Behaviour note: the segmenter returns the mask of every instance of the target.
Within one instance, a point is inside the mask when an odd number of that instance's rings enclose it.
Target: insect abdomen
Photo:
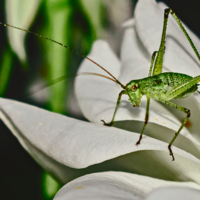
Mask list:
[[[165,100],[170,100],[168,97],[167,93],[184,84],[193,79],[194,78],[185,74],[175,73],[169,72],[171,73],[163,73],[156,76],[155,77],[158,83],[158,79],[160,82],[159,86],[153,86],[153,90],[152,97],[157,98],[159,98]],[[197,90],[197,85],[195,85],[193,86],[187,90],[173,98],[176,99],[184,98],[189,96],[189,95]]]
[[[183,74],[170,72],[168,73],[163,73],[156,76],[154,77],[157,79],[163,82],[164,85],[175,88],[191,80],[194,77],[189,76],[185,74]]]
[[[147,93],[155,99],[171,100],[169,99],[168,99],[166,94],[170,91],[193,79],[193,77],[183,74],[170,72],[169,73],[165,73],[159,74],[155,76],[150,77],[143,79],[140,80],[140,89],[141,89],[143,94],[147,94]],[[195,85],[193,86],[180,95],[178,95],[174,98],[184,98],[188,96],[193,92],[197,90],[197,85]]]

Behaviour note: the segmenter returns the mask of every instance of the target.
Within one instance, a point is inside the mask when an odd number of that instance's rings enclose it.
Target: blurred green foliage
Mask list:
[[[54,197],[57,192],[61,187],[61,184],[60,184],[53,179],[48,173],[44,172],[43,171],[42,180],[42,191],[43,195],[46,200],[50,200]]]
[[[93,1],[89,4],[83,0],[72,1],[68,0],[38,0],[35,2],[28,3],[23,0],[15,1],[8,0],[1,3],[1,9],[3,6],[4,17],[1,17],[1,21],[6,23],[38,33],[60,42],[70,47],[74,47],[83,54],[87,54],[93,42],[101,32],[103,22],[102,13],[102,6],[101,1],[97,0]],[[0,30],[1,37],[4,41],[0,47],[0,93],[1,97],[6,97],[19,100],[34,101],[29,99],[24,99],[26,91],[29,89],[30,85],[37,81],[38,76],[40,80],[49,81],[65,74],[75,74],[78,66],[82,59],[75,56],[69,51],[58,45],[41,38],[39,38],[21,31],[10,28],[6,28],[2,26]],[[65,106],[66,102],[68,87],[67,80],[50,87],[50,95],[41,106],[60,113],[67,113]],[[51,199],[60,187],[60,185],[45,172],[42,174],[42,190],[45,199]],[[22,12],[20,4],[26,4],[24,9],[29,10]]]
[[[6,88],[7,88],[8,83],[12,69],[13,63],[13,54],[10,49],[9,47],[8,47],[4,49],[1,56],[0,67],[0,95],[3,96],[4,96]]]
[[[0,21],[41,34],[71,47],[85,55],[87,55],[94,40],[102,36],[109,28],[109,31],[118,24],[131,17],[133,8],[136,0],[37,0],[2,0],[0,3]],[[75,74],[80,63],[83,58],[53,43],[18,30],[7,28],[0,26],[0,36],[1,40],[0,51],[0,96],[3,97],[25,101],[48,109],[54,111],[68,114],[66,106],[69,90],[72,85],[68,79],[49,88],[51,92],[46,99],[41,95],[42,101],[35,101],[34,98],[24,99],[26,92],[30,89],[32,85],[36,85],[37,81],[46,82],[65,74]],[[8,191],[1,190],[1,192],[16,199],[27,195],[24,190],[33,191],[27,199],[44,199],[37,194],[36,187],[34,187],[40,179],[42,183],[42,189],[45,199],[51,199],[58,189],[61,186],[45,172],[40,177],[39,170],[25,157],[21,156],[22,147],[17,144],[16,146],[21,150],[17,155],[14,145],[18,142],[10,135],[6,133],[4,135],[9,136],[9,139],[1,138],[1,142],[2,153],[6,152],[1,160],[4,167],[2,171],[5,176],[1,180],[1,188],[7,187]],[[189,4],[182,1],[164,0],[187,24],[194,23],[191,27],[194,32],[198,32],[198,27],[195,20],[188,17],[199,13],[199,8],[194,1]],[[116,43],[121,43],[114,37],[117,35],[115,28],[111,35]],[[113,23],[115,17],[119,19],[125,15],[122,21]],[[186,10],[192,13],[189,15],[184,14]],[[7,132],[4,127],[1,133]],[[18,188],[19,184],[23,190]],[[30,176],[27,175],[30,169]],[[130,15],[127,9],[127,5],[129,9]],[[192,5],[192,9],[187,8]],[[114,16],[111,14],[115,10]],[[38,178],[34,175],[38,173]],[[15,186],[10,187],[11,183]],[[25,174],[24,168],[27,169]],[[8,148],[10,152],[8,155]]]
[[[5,9],[4,15],[6,23],[38,33],[60,42],[71,47],[76,47],[77,50],[84,54],[88,53],[92,43],[101,32],[103,24],[103,10],[102,1],[98,0],[93,1],[83,0],[69,1],[71,0],[43,0],[29,1],[29,3],[23,0],[17,1],[8,0],[2,5]],[[1,27],[1,32],[5,32],[7,40],[1,47],[0,76],[0,95],[7,97],[21,100],[29,86],[32,84],[39,78],[47,82],[65,74],[75,74],[81,58],[78,58],[78,64],[77,61],[76,56],[72,55],[71,52],[58,45],[41,38],[35,38],[35,36],[28,34],[22,31]],[[67,80],[50,87],[50,93],[44,106],[50,110],[62,113],[66,113],[65,107],[68,88]],[[17,84],[22,85],[17,94],[16,89],[12,84]],[[22,11],[22,7],[19,5],[25,5],[26,12]],[[17,66],[15,70],[11,70],[16,66]],[[11,91],[13,87],[16,91]],[[17,69],[19,72],[15,73]]]
[[[0,26],[0,36],[1,40],[0,51],[0,96],[30,103],[56,112],[68,114],[66,108],[69,91],[73,84],[67,79],[50,87],[47,96],[43,93],[39,97],[35,98],[30,97],[26,98],[27,91],[39,83],[42,87],[50,81],[66,74],[75,74],[83,58],[68,50],[52,42],[46,40],[9,27]],[[94,40],[105,35],[106,27],[112,24],[110,17],[112,13],[110,8],[115,9],[115,5],[121,8],[122,0],[111,1],[97,0],[28,0],[19,0],[15,1],[11,0],[4,0],[0,2],[0,21],[8,24],[35,32],[62,43],[80,52],[84,55],[88,54]],[[44,172],[41,178],[43,195],[47,199],[51,199],[61,186],[45,172]],[[129,8],[128,2],[132,0],[127,0],[123,3]],[[127,13],[120,12],[116,15],[125,14],[127,17]],[[132,6],[130,9],[132,14]],[[109,34],[113,37],[113,33]],[[112,26],[108,28],[111,30]]]

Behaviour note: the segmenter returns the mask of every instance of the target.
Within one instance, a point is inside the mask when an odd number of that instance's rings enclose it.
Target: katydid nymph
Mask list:
[[[200,60],[200,56],[187,32],[186,31],[181,22],[174,12],[170,8],[166,8],[164,12],[164,20],[162,33],[160,45],[159,49],[152,54],[151,62],[148,77],[142,79],[132,80],[128,83],[124,85],[115,77],[109,72],[100,65],[88,57],[83,55],[71,48],[58,42],[41,35],[34,33],[30,31],[26,30],[6,24],[0,22],[2,25],[18,29],[30,33],[58,44],[78,54],[92,62],[106,72],[110,77],[95,73],[85,72],[76,75],[94,75],[103,77],[115,82],[121,86],[123,90],[119,94],[113,116],[110,123],[101,120],[105,126],[111,126],[113,125],[116,113],[121,100],[121,95],[128,95],[130,104],[134,107],[139,107],[143,95],[146,95],[147,101],[146,109],[145,120],[139,139],[136,143],[136,145],[139,145],[142,139],[143,134],[149,118],[149,113],[150,99],[152,98],[187,114],[180,127],[170,142],[168,146],[169,153],[172,157],[172,161],[175,160],[171,147],[180,132],[185,125],[188,120],[190,116],[190,110],[169,101],[175,99],[188,97],[192,93],[196,91],[198,92],[198,84],[197,84],[200,80],[200,76],[192,77],[185,74],[177,73],[170,72],[162,73],[163,65],[163,60],[165,48],[165,40],[166,36],[167,24],[169,15],[170,13],[177,23],[189,42],[199,60]],[[57,78],[51,82],[48,86],[56,83],[67,77],[65,76]]]

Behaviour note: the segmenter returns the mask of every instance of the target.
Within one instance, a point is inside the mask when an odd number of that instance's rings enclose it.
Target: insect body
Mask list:
[[[190,110],[175,104],[175,103],[170,102],[171,99],[175,99],[188,97],[193,92],[197,91],[198,82],[200,81],[200,76],[194,77],[194,78],[184,74],[176,73],[170,72],[172,73],[162,73],[163,63],[163,59],[165,47],[165,41],[167,25],[168,17],[170,12],[176,21],[188,40],[199,60],[200,60],[200,56],[193,43],[178,17],[175,14],[170,8],[166,8],[164,14],[164,20],[163,29],[160,46],[158,51],[156,51],[152,54],[152,58],[149,73],[147,78],[137,80],[133,80],[128,83],[119,94],[117,103],[111,122],[107,123],[103,120],[104,125],[110,126],[113,124],[116,112],[122,95],[126,93],[129,97],[129,102],[134,106],[140,106],[140,102],[143,95],[146,95],[147,101],[145,120],[139,139],[135,145],[139,145],[141,141],[145,128],[148,122],[149,116],[149,112],[150,98],[154,98],[156,100],[172,107],[186,113],[187,115],[182,124],[178,130],[175,134],[168,146],[169,152],[172,157],[172,161],[174,158],[173,153],[171,149],[171,146],[182,129],[184,127],[190,116]]]
[[[153,98],[158,101],[168,105],[174,108],[186,113],[186,116],[182,124],[169,144],[168,148],[173,161],[174,159],[173,153],[171,149],[171,146],[182,129],[184,127],[190,116],[190,110],[170,102],[170,100],[180,98],[184,98],[188,96],[193,92],[197,91],[198,82],[200,81],[200,76],[194,77],[183,74],[170,72],[166,73],[162,73],[163,63],[164,49],[168,17],[170,12],[176,21],[188,40],[199,60],[200,60],[200,56],[193,43],[182,24],[178,18],[172,10],[168,8],[169,9],[165,9],[164,16],[164,20],[163,29],[160,46],[158,51],[155,51],[152,55],[151,63],[149,72],[148,77],[141,79],[137,80],[133,80],[128,83],[124,85],[105,69],[94,61],[69,47],[62,44],[46,37],[11,25],[0,23],[1,24],[27,32],[46,39],[65,47],[89,60],[105,71],[110,77],[95,73],[84,72],[77,75],[95,75],[103,77],[113,81],[121,86],[123,89],[119,94],[116,106],[111,122],[107,123],[103,120],[104,125],[109,126],[113,126],[114,120],[122,95],[128,95],[130,104],[134,107],[140,106],[141,99],[143,95],[146,95],[147,101],[145,120],[139,139],[135,145],[139,145],[141,141],[145,128],[148,122],[149,117],[149,113],[150,99]],[[56,79],[49,83],[48,86],[56,83],[66,78],[65,76]]]

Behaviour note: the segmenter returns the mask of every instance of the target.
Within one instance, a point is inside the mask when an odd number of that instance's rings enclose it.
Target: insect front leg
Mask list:
[[[149,109],[150,101],[150,97],[147,96],[147,104],[146,109],[145,120],[142,131],[140,135],[139,139],[136,144],[137,145],[139,145],[141,141],[143,133],[144,133],[144,131],[149,119]]]
[[[159,100],[160,101],[163,103],[175,108],[181,111],[186,113],[187,115],[184,120],[182,124],[178,130],[175,134],[175,135],[171,141],[168,146],[169,152],[172,157],[172,161],[176,160],[175,159],[172,151],[171,146],[172,145],[179,134],[180,132],[187,122],[190,116],[190,110],[186,108],[180,106],[176,104],[169,101]]]
[[[121,100],[121,96],[124,94],[127,94],[126,90],[123,90],[119,93],[117,103],[115,109],[112,119],[110,123],[106,123],[104,120],[100,120],[104,123],[105,126],[112,126],[113,125],[115,116],[119,105]]]

